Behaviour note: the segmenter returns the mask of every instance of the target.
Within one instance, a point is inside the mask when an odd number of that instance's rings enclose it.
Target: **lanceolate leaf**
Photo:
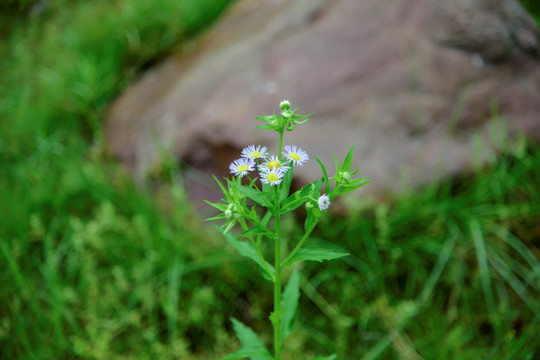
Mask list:
[[[325,188],[326,194],[330,194],[330,186],[326,169],[322,162],[317,158],[315,156],[315,159],[318,163],[322,170],[325,184]]]
[[[232,182],[234,188],[239,192],[245,196],[251,199],[259,204],[268,208],[272,207],[272,203],[271,198],[268,193],[261,192],[255,189],[244,186],[236,182]]]
[[[363,178],[361,179],[355,179],[351,180],[348,184],[340,186],[340,187],[336,189],[335,188],[333,193],[331,194],[335,197],[350,192],[359,188],[371,182],[373,180],[367,180],[367,178]]]
[[[236,353],[226,356],[223,360],[243,359],[248,358],[251,360],[269,360],[273,359],[271,355],[257,335],[248,327],[232,317],[233,328],[241,344],[241,349]]]
[[[284,310],[281,325],[282,341],[288,336],[291,331],[298,305],[300,295],[299,284],[299,277],[298,273],[295,268],[284,291],[282,295],[282,306]]]
[[[306,232],[310,231],[314,230],[313,229],[319,221],[321,216],[322,212],[317,206],[315,206],[311,208],[306,208],[306,210],[307,216],[304,224],[304,228]]]
[[[227,219],[226,215],[225,214],[221,214],[211,218],[205,219],[205,221],[211,221],[216,220]]]
[[[355,146],[356,145],[353,145],[347,154],[345,158],[343,163],[340,168],[340,171],[349,172],[350,172],[352,164],[352,158]]]
[[[291,265],[294,263],[300,261],[316,261],[321,262],[325,260],[331,260],[343,257],[350,255],[350,253],[339,245],[319,239],[313,238],[309,238],[306,247],[299,250],[298,253],[285,263],[282,265],[287,266]]]
[[[265,262],[260,258],[255,249],[249,242],[239,240],[236,236],[230,233],[224,233],[222,232],[226,240],[237,250],[240,255],[247,257],[255,261],[262,273],[264,277],[270,280],[274,278],[274,269],[272,265],[267,262]]]
[[[281,214],[285,214],[289,212],[294,210],[303,204],[311,198],[317,199],[319,195],[319,188],[323,181],[322,179],[312,183],[290,195],[282,204],[280,211]]]
[[[271,121],[275,119],[275,115],[271,115],[273,116],[260,116],[254,117],[255,119],[263,121]]]
[[[224,194],[227,200],[227,202],[232,202],[231,197],[228,191],[225,187],[214,174],[213,177],[218,184],[220,188]]]
[[[280,201],[283,201],[289,194],[290,188],[292,181],[293,174],[293,170],[292,169],[286,173],[282,182],[281,186]]]
[[[244,236],[248,236],[265,235],[268,237],[272,237],[275,235],[271,231],[262,225],[256,226],[258,225],[256,225],[241,234]]]

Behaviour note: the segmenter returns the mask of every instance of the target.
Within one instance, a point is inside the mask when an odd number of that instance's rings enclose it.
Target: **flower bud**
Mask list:
[[[291,117],[293,113],[288,109],[286,109],[282,111],[282,116],[285,118],[289,118]]]
[[[280,108],[283,110],[289,110],[291,105],[289,100],[284,100],[280,102]]]
[[[270,125],[277,129],[281,126],[280,125],[277,119],[274,119],[270,121]]]
[[[224,212],[225,216],[229,219],[237,219],[239,216],[238,210],[236,205],[234,204],[229,204],[227,208]]]
[[[345,171],[343,172],[339,172],[339,176],[341,181],[340,182],[344,183],[348,183],[348,182],[350,178],[350,173]]]

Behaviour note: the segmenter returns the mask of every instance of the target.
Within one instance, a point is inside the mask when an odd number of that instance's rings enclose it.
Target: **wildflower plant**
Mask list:
[[[282,146],[285,130],[293,131],[295,127],[309,121],[309,115],[298,115],[287,99],[280,103],[281,114],[254,118],[266,123],[255,128],[276,131],[279,135],[277,154],[271,154],[264,145],[250,145],[241,150],[241,157],[230,164],[230,172],[233,176],[224,183],[215,178],[225,197],[220,203],[206,202],[219,210],[221,214],[206,220],[226,220],[220,229],[226,239],[240,254],[253,260],[263,277],[273,283],[274,310],[269,316],[273,329],[273,354],[269,351],[252,329],[232,318],[234,330],[241,343],[240,350],[223,358],[223,360],[243,359],[248,358],[252,360],[280,360],[284,341],[291,331],[298,305],[300,294],[298,272],[294,269],[284,290],[282,271],[300,261],[319,261],[335,259],[349,255],[347,251],[337,245],[330,243],[310,241],[310,235],[336,197],[360,188],[369,182],[368,178],[353,179],[358,170],[351,171],[353,146],[340,165],[334,153],[336,171],[334,177],[328,177],[328,173],[322,162],[315,158],[322,171],[322,177],[291,194],[290,190],[294,169],[305,164],[309,159],[308,153],[295,145]],[[304,225],[304,235],[297,240],[288,238],[282,233],[281,218],[302,206],[305,205],[306,217]],[[271,242],[274,250],[270,263],[263,251],[263,242]],[[317,357],[313,360],[327,360],[336,359],[335,355],[324,357]],[[235,234],[231,231],[236,224],[240,231]],[[289,253],[284,253],[284,248],[293,248]]]

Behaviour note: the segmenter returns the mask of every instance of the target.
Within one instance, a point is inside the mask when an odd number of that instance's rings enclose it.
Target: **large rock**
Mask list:
[[[347,0],[278,0],[268,1],[240,0],[209,33],[185,54],[172,57],[145,74],[140,81],[114,104],[106,123],[106,137],[111,150],[140,178],[159,163],[159,153],[171,152],[181,160],[204,172],[226,175],[229,162],[237,157],[241,148],[252,143],[265,144],[275,150],[277,140],[273,132],[255,131],[253,116],[271,114],[282,99],[289,99],[300,113],[314,112],[311,122],[286,135],[285,144],[296,144],[333,167],[332,151],[342,157],[352,144],[356,144],[355,162],[361,169],[359,175],[371,177],[375,181],[362,190],[365,194],[382,194],[397,191],[405,169],[413,186],[466,171],[477,161],[486,161],[517,133],[524,133],[537,141],[540,137],[540,91],[539,36],[535,25],[516,0],[389,0],[369,1]],[[311,161],[296,173],[305,180],[313,180],[321,176],[318,166]],[[195,197],[209,197],[205,187],[191,184],[190,188]],[[196,182],[205,182],[199,175]]]

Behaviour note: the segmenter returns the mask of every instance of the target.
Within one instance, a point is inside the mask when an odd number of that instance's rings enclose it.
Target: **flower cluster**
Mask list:
[[[293,167],[301,166],[310,159],[308,154],[303,150],[295,145],[286,145],[281,158],[275,155],[270,155],[266,147],[259,145],[250,145],[241,150],[241,158],[234,160],[229,167],[231,173],[241,178],[256,169],[258,170],[260,181],[271,186],[276,186],[281,183],[286,173]],[[327,210],[330,204],[330,198],[324,193],[317,201],[320,210]],[[286,101],[282,102],[282,108],[286,107]]]
[[[242,150],[240,159],[234,160],[229,167],[231,173],[237,176],[242,177],[246,175],[250,172],[256,169],[259,171],[259,176],[262,183],[275,186],[280,184],[284,176],[291,167],[296,166],[301,166],[305,162],[309,160],[308,154],[297,146],[292,145],[286,146],[281,158],[275,155],[270,155],[266,147],[258,145],[249,145]]]

